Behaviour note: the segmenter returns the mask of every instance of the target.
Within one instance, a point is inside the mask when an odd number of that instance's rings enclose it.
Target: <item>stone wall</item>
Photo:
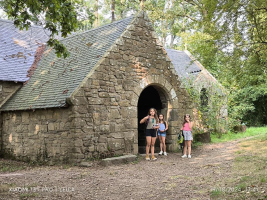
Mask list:
[[[22,83],[18,83],[5,81],[0,81],[0,108],[22,85]],[[2,122],[1,111],[0,114],[0,141],[2,141],[2,126],[3,120]],[[1,146],[2,146],[1,144],[0,148],[1,150]]]
[[[71,119],[71,108],[58,108],[54,109],[41,110],[29,111],[2,112],[3,123],[2,134],[3,138],[2,145],[2,151],[4,150],[5,156],[14,156],[19,159],[24,160],[36,160],[40,161],[49,160],[55,162],[59,161],[60,162],[68,161],[72,159],[73,145],[74,141],[70,131],[72,126]]]
[[[18,89],[22,86],[22,83],[18,83],[5,81],[0,81],[0,108],[2,104]]]
[[[69,100],[73,105],[75,116],[75,159],[79,160],[98,155],[102,152],[106,151],[111,148],[114,149],[116,154],[138,153],[138,133],[137,106],[139,97],[144,88],[150,85],[154,85],[158,90],[167,100],[167,106],[165,109],[170,127],[167,136],[168,150],[173,151],[177,149],[176,139],[183,120],[183,115],[188,112],[192,113],[192,104],[186,91],[180,87],[180,82],[178,76],[165,51],[159,42],[150,22],[146,15],[141,12],[137,18],[129,25],[122,35],[98,63],[79,88]]]

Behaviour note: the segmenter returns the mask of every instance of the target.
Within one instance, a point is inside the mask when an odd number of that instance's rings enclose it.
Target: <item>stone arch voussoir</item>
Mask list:
[[[132,101],[137,102],[138,102],[139,98],[141,94],[144,89],[150,86],[152,86],[158,91],[163,107],[162,112],[165,113],[166,119],[169,120],[169,126],[168,137],[166,138],[167,144],[166,142],[167,148],[168,150],[172,151],[176,150],[177,146],[176,139],[177,141],[177,130],[179,129],[177,125],[177,116],[179,103],[178,100],[178,96],[175,90],[175,89],[169,81],[162,75],[149,75],[140,80],[140,82],[139,82],[134,89],[135,94]]]
[[[164,94],[167,98],[168,101],[172,102],[178,100],[177,95],[171,84],[166,80],[164,76],[160,75],[148,75],[139,82],[134,89],[134,91],[136,95],[134,95],[134,98],[138,98],[137,99],[133,99],[133,101],[138,102],[138,99],[143,90],[147,87],[150,86],[154,86],[159,89],[160,89],[159,92],[164,92]]]

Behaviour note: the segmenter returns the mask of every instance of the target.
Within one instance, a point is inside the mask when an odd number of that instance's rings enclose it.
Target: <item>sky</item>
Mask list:
[[[0,8],[0,18],[3,19],[8,19],[3,10]]]

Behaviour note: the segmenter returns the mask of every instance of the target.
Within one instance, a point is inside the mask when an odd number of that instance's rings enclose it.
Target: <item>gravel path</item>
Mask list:
[[[233,161],[234,152],[237,141],[217,144],[207,144],[192,150],[192,159],[181,158],[181,153],[171,153],[166,156],[158,156],[158,161],[146,161],[144,156],[140,156],[138,162],[115,166],[103,167],[96,165],[88,168],[74,167],[65,169],[61,166],[51,166],[37,167],[27,170],[23,170],[12,173],[4,173],[0,174],[0,185],[5,186],[5,189],[2,188],[0,199],[77,199],[88,199],[92,200],[97,199],[111,200],[126,199],[183,199],[210,199],[210,193],[220,179],[231,176],[231,169]]]

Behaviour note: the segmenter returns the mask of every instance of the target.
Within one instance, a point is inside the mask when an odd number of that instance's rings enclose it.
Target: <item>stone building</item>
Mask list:
[[[31,159],[35,160],[42,159],[54,162],[79,162],[85,159],[98,156],[109,149],[114,149],[117,155],[126,154],[136,154],[140,152],[145,144],[145,138],[142,125],[139,124],[140,119],[146,116],[149,108],[153,107],[166,116],[169,126],[166,141],[168,151],[173,151],[177,149],[177,132],[181,126],[184,114],[193,112],[192,102],[185,88],[181,84],[182,78],[192,74],[196,81],[199,77],[207,76],[210,80],[214,79],[198,62],[192,62],[191,55],[187,52],[165,49],[161,45],[149,19],[142,10],[137,15],[75,35],[66,38],[61,40],[70,52],[70,56],[65,59],[57,57],[53,49],[46,46],[44,50],[40,44],[36,49],[35,58],[28,67],[29,71],[23,69],[24,77],[31,77],[21,80],[4,78],[12,72],[3,73],[1,64],[0,87],[0,114],[1,149],[2,153],[12,155],[20,159]],[[35,53],[22,54],[27,57]],[[15,66],[14,71],[20,68]],[[23,86],[20,82],[25,82]]]

